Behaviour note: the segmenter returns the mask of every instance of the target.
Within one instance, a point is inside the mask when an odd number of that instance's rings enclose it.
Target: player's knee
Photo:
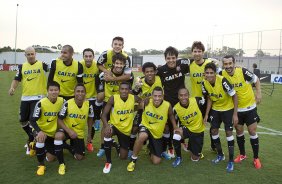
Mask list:
[[[65,136],[63,132],[57,132],[55,135],[55,140],[63,140]]]
[[[211,129],[212,136],[213,135],[217,135],[218,133],[218,129],[213,128],[214,129]]]
[[[79,154],[75,154],[74,157],[74,158],[79,161],[84,159],[84,156]]]
[[[157,157],[155,157],[151,159],[152,163],[155,165],[157,165],[161,163],[161,158]]]
[[[46,155],[46,161],[51,162],[55,161],[56,158],[55,155],[53,155],[47,152]]]
[[[138,141],[143,143],[143,142],[147,140],[148,136],[146,133],[140,133],[138,137]]]

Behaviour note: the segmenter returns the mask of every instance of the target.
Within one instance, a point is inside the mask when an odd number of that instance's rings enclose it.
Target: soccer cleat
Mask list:
[[[182,161],[182,158],[180,157],[175,157],[177,158],[173,161],[172,166],[175,167],[179,166]]]
[[[30,155],[30,150],[28,144],[24,144],[26,145],[24,146],[26,149],[26,155]]]
[[[59,166],[58,173],[61,175],[65,175],[65,172],[66,168],[65,164],[60,164]]]
[[[238,155],[234,160],[235,163],[239,163],[247,158],[247,156],[245,155]]]
[[[35,156],[36,154],[35,146],[35,142],[33,141],[29,143],[29,155],[31,156]]]
[[[39,167],[38,165],[37,174],[39,176],[40,176],[44,175],[46,168],[44,165],[40,165]]]
[[[97,152],[97,157],[101,157],[104,156],[105,152],[105,150],[103,149],[99,149],[98,154]]]
[[[106,163],[104,169],[103,168],[103,173],[104,173],[106,174],[110,172],[112,165],[111,163]]]
[[[216,164],[220,162],[221,161],[225,160],[225,156],[223,155],[217,155],[217,157],[211,161],[215,164]]]
[[[234,162],[229,161],[227,167],[226,168],[227,172],[232,172],[234,169]]]
[[[132,157],[133,153],[132,149],[131,151],[130,149],[128,152],[128,158],[130,159]]]
[[[167,160],[171,160],[171,158],[168,153],[164,151],[163,153],[162,151],[161,157],[165,158]]]
[[[127,171],[131,172],[134,171],[135,167],[135,163],[132,161],[128,164],[127,169]]]
[[[254,166],[256,169],[260,169],[262,166],[260,161],[258,157],[257,159],[254,159],[253,164],[254,162]]]
[[[172,147],[170,150],[169,148],[167,152],[168,154],[171,158],[175,158],[174,149]]]
[[[94,150],[93,144],[92,143],[88,143],[87,145],[87,149],[89,152],[93,152]]]

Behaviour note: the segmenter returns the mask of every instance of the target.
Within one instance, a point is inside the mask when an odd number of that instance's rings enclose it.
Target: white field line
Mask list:
[[[257,134],[266,135],[267,135],[282,136],[282,132],[278,133],[279,132],[257,132]],[[220,128],[219,130],[221,131],[225,131],[225,130]],[[248,134],[248,131],[245,130],[244,133]],[[233,130],[234,133],[237,133],[235,132],[237,131]],[[209,128],[205,128],[208,130],[209,130]]]
[[[280,131],[269,128],[264,127],[259,125],[257,125],[257,127],[263,129],[276,133],[282,134],[282,132]]]

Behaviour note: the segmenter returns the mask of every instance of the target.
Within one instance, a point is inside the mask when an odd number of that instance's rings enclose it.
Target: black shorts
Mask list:
[[[145,126],[141,125],[139,127],[139,133],[143,132],[147,133],[149,142],[149,146],[148,144],[150,151],[150,153],[156,156],[161,158],[161,155],[163,151],[162,145],[163,147],[163,140],[162,138],[158,139],[155,139],[150,132]]]
[[[118,141],[120,145],[120,147],[126,150],[129,150],[130,142],[130,136],[128,136],[122,133],[114,126],[112,126],[113,131],[113,135],[116,135],[118,139]]]
[[[31,118],[36,104],[39,100],[33,100],[29,101],[21,101],[20,108],[20,114],[19,112],[20,118],[20,122],[25,122],[30,121]]]
[[[204,138],[204,132],[198,133],[194,133],[190,131],[187,127],[183,126],[182,128],[183,132],[183,139],[189,138],[188,145],[188,149],[194,154],[192,155],[200,156],[202,151]]]
[[[242,112],[238,112],[238,120],[239,120],[238,124],[242,125],[246,124],[248,126],[256,122],[258,123],[260,122],[260,118],[257,113],[257,108],[255,108],[253,109],[248,111]]]
[[[210,122],[211,124],[211,128],[214,129],[219,129],[222,122],[224,123],[225,130],[228,131],[233,131],[233,109],[225,111],[216,111],[212,109],[211,108],[209,115]]]
[[[85,144],[84,139],[74,138],[76,139],[71,139],[68,134],[69,133],[67,133],[62,129],[57,130],[60,132],[63,132],[65,135],[65,140],[69,140],[68,139],[70,140],[70,145],[72,148],[75,154],[84,155],[85,155]]]

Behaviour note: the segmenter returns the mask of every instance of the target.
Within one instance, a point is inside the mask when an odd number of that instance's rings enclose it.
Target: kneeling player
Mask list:
[[[77,84],[75,88],[74,93],[75,97],[65,102],[58,116],[58,125],[63,129],[59,129],[55,136],[55,142],[54,140],[55,148],[55,153],[57,156],[60,165],[58,172],[61,176],[65,174],[65,166],[63,152],[63,140],[70,139],[72,148],[72,152],[75,159],[79,160],[83,159],[85,154],[84,131],[87,121],[88,125],[88,135],[87,140],[90,141],[91,139],[91,129],[92,127],[94,114],[92,105],[88,104],[90,102],[85,100],[86,91],[83,84]]]
[[[130,145],[130,136],[133,124],[134,114],[134,106],[136,101],[134,95],[129,94],[130,90],[130,84],[126,82],[121,82],[119,89],[120,94],[116,94],[110,97],[103,111],[101,119],[105,130],[104,135],[105,135],[104,140],[104,145],[106,157],[107,161],[103,170],[104,173],[109,173],[111,169],[112,164],[111,157],[111,149],[113,141],[111,136],[116,135],[120,146],[120,150],[119,157],[122,159],[126,159],[128,154],[128,150]],[[110,115],[110,119],[108,123],[107,118],[108,115]]]
[[[173,114],[172,108],[169,102],[163,100],[164,95],[161,87],[155,87],[152,93],[152,98],[148,101],[144,102],[144,110],[142,114],[142,119],[141,123],[139,127],[139,133],[138,138],[134,145],[133,154],[131,158],[131,162],[128,164],[127,169],[129,171],[134,171],[137,158],[138,154],[142,148],[144,141],[149,140],[149,146],[150,150],[151,160],[153,164],[159,164],[161,161],[161,157],[163,153],[163,145],[162,138],[163,134],[168,118],[169,118],[172,123],[174,130],[176,127],[176,123]]]
[[[47,88],[48,95],[44,98],[37,102],[35,106],[34,112],[31,119],[31,124],[34,129],[34,133],[36,141],[36,151],[37,157],[39,164],[37,172],[37,175],[44,175],[46,168],[44,162],[45,156],[46,154],[46,160],[51,161],[55,160],[54,143],[54,138],[57,128],[57,115],[61,108],[64,101],[62,97],[58,97],[60,90],[60,85],[56,82],[49,82]]]
[[[203,145],[204,132],[205,128],[203,121],[202,113],[200,109],[202,109],[205,102],[203,97],[193,97],[189,98],[189,91],[185,88],[181,88],[178,93],[179,102],[174,106],[174,113],[176,118],[180,123],[180,128],[176,129],[173,138],[174,147],[176,152],[176,160],[172,163],[173,167],[177,167],[182,161],[181,150],[181,139],[189,138],[189,143],[188,141],[189,149],[191,152],[191,161],[199,161]]]

